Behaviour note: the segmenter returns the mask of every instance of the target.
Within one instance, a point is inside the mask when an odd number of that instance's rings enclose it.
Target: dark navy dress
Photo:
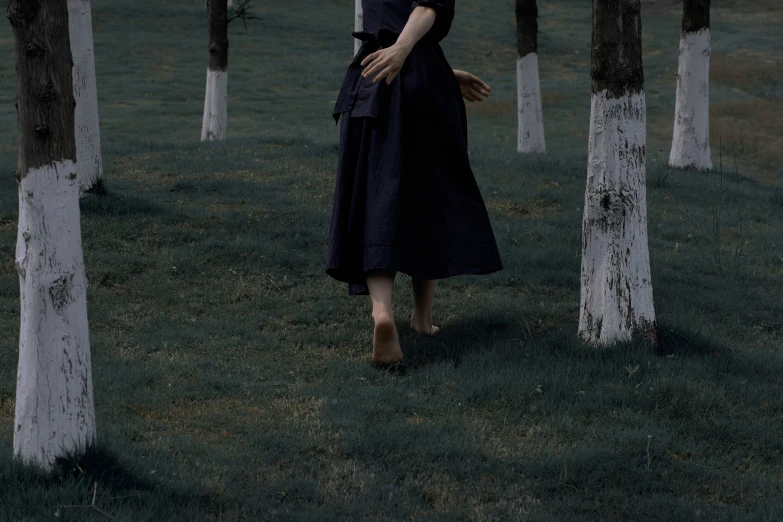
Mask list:
[[[503,269],[486,209],[469,163],[465,106],[454,74],[439,44],[449,31],[454,14],[454,0],[363,0],[364,31],[353,35],[365,42],[349,68],[334,110],[335,120],[341,121],[340,150],[327,262],[327,274],[349,284],[350,294],[366,294],[365,277],[373,272],[404,273],[419,279],[437,279],[466,274],[486,274]],[[362,78],[361,60],[376,50],[393,45],[416,5],[436,9],[436,21],[429,33],[414,46],[402,69],[391,85]]]

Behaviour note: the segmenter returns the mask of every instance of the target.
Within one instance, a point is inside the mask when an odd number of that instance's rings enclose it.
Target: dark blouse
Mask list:
[[[454,17],[454,0],[363,0],[363,31],[354,35],[363,40],[366,40],[378,35],[384,30],[394,33],[396,39],[403,29],[412,11],[419,6],[433,8],[436,12],[436,20],[432,28],[425,37],[440,42],[448,33]]]
[[[351,112],[352,117],[381,117],[389,88],[383,81],[376,84],[361,81],[361,62],[363,58],[380,48],[388,47],[394,44],[405,26],[412,11],[419,6],[433,8],[436,12],[436,20],[424,39],[437,44],[449,33],[454,16],[455,0],[363,0],[363,30],[352,35],[365,43],[350,66],[339,94],[333,113],[337,121],[343,112]]]

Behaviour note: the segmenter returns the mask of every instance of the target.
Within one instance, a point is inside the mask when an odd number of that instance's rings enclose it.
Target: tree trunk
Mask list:
[[[227,81],[228,47],[227,29],[228,23],[226,2],[216,1],[218,2],[209,2],[208,9],[209,39],[209,57],[203,118],[201,141],[209,141],[224,140],[226,136],[227,116]]]
[[[90,0],[68,0],[70,44],[73,56],[73,88],[76,105],[75,110],[75,130],[77,157],[77,166],[80,191],[85,192],[95,189],[103,178],[96,80]]]
[[[670,154],[669,164],[674,167],[690,167],[702,170],[708,170],[712,168],[709,139],[709,65],[711,53],[709,19],[710,0],[684,0],[682,30],[679,48],[679,61],[677,81],[675,117],[672,147]]]
[[[643,333],[657,343],[647,236],[645,171],[646,115],[641,46],[640,0],[593,0],[593,27],[591,61],[592,92],[586,193],[583,221],[583,247],[581,277],[581,299],[579,335],[593,345],[607,345],[630,338],[634,332]]]
[[[230,9],[233,7],[233,0],[227,0],[227,8]],[[209,11],[209,0],[205,0],[205,10]]]
[[[517,38],[517,83],[518,105],[518,152],[527,153],[545,153],[545,145],[537,52],[537,7],[536,0],[516,0]]]
[[[360,33],[363,29],[363,9],[362,0],[355,0],[355,31]],[[358,53],[362,43],[359,39],[354,39],[354,55],[355,57]]]
[[[86,281],[83,261],[79,212],[72,69],[67,0],[9,0],[8,15],[15,34],[18,84],[18,149],[19,219],[16,260],[20,280],[21,318],[14,437],[14,451],[17,456],[48,468],[58,456],[81,450],[95,439],[95,426],[86,300]]]

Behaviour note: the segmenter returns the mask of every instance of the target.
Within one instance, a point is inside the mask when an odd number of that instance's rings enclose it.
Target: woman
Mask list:
[[[364,42],[348,71],[333,112],[336,120],[341,122],[340,152],[326,273],[349,284],[350,294],[370,294],[374,321],[373,362],[382,367],[403,361],[392,309],[392,290],[395,273],[404,272],[413,278],[414,307],[410,326],[419,333],[432,335],[438,331],[432,320],[432,305],[437,279],[464,274],[487,274],[503,268],[486,210],[468,161],[466,117],[463,99],[478,101],[489,95],[490,86],[469,73],[451,69],[439,45],[450,29],[454,14],[454,0],[363,0],[363,32],[353,34]]]

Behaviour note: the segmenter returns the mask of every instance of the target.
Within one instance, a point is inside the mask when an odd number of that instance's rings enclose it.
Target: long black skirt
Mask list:
[[[341,117],[340,150],[327,262],[327,274],[348,284],[350,294],[366,294],[365,278],[373,272],[404,273],[418,279],[440,279],[463,274],[487,274],[503,269],[485,205],[469,163],[465,108],[456,79],[438,43],[424,40],[415,46],[400,74],[390,86],[375,84],[354,75],[353,84],[346,80],[335,115]],[[378,47],[367,42],[352,66]]]

